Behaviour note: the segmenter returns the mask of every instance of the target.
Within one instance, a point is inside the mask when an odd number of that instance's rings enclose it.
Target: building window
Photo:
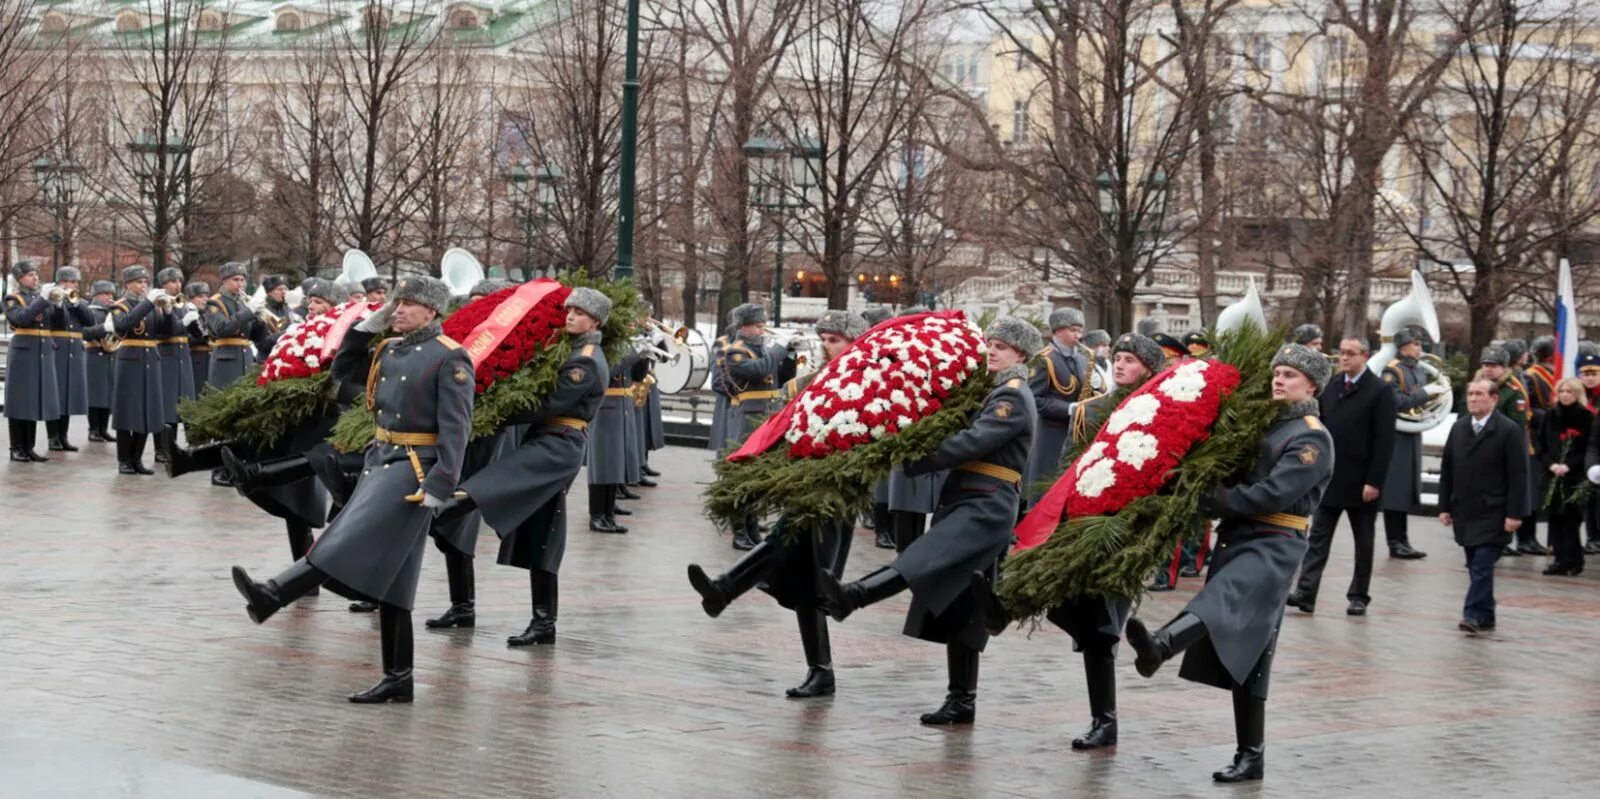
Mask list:
[[[291,11],[287,11],[278,15],[276,29],[279,31],[290,32],[294,32],[302,30],[304,26],[302,18],[299,14]]]
[[[41,32],[55,34],[67,32],[68,27],[67,22],[64,16],[58,13],[49,13],[43,19],[41,23]]]
[[[1032,65],[1029,55],[1029,49],[1030,45],[1027,40],[1019,40],[1018,44],[1018,48],[1015,53],[1015,69],[1018,71],[1027,71],[1031,69]]]
[[[968,61],[967,70],[967,82],[971,84],[976,84],[979,79],[979,72],[980,54],[972,53]]]
[[[213,10],[204,10],[199,16],[197,22],[197,29],[203,32],[214,32],[222,30],[223,26],[223,20],[221,15]]]
[[[130,12],[126,12],[116,17],[115,28],[117,32],[132,32],[142,30],[144,26],[138,14]]]
[[[455,29],[475,29],[481,26],[476,14],[471,9],[457,9],[450,14],[449,19],[449,27]]]
[[[1028,111],[1028,102],[1024,100],[1018,100],[1014,102],[1013,115],[1013,129],[1012,142],[1017,145],[1026,144],[1028,137],[1029,118]]]

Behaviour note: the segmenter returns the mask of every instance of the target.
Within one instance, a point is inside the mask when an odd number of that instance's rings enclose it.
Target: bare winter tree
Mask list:
[[[39,129],[38,121],[58,92],[72,46],[64,42],[63,52],[36,46],[34,28],[23,21],[43,16],[44,4],[35,0],[0,0],[0,83],[0,265],[10,269],[10,244],[18,237],[17,220],[36,200],[37,187],[31,168],[33,161],[48,152],[52,140]]]
[[[1415,165],[1420,208],[1392,201],[1386,203],[1426,261],[1442,266],[1448,283],[1468,305],[1472,358],[1495,337],[1506,300],[1533,283],[1552,296],[1556,281],[1543,256],[1600,216],[1600,167],[1592,156],[1599,141],[1592,122],[1600,102],[1600,70],[1584,45],[1597,20],[1590,5],[1572,0],[1501,0],[1490,9],[1484,25],[1475,25],[1444,71],[1438,89],[1402,133],[1407,151]]]
[[[444,46],[420,73],[409,99],[409,138],[419,153],[411,163],[412,174],[406,177],[416,188],[413,199],[415,206],[402,247],[406,259],[437,265],[447,249],[471,243],[485,224],[486,189],[496,178],[491,165],[476,157],[485,149],[478,143],[487,127],[485,121],[493,118],[486,88],[477,70],[489,68],[465,46]]]
[[[279,65],[289,70],[276,80],[265,81],[273,104],[271,117],[260,121],[256,154],[269,185],[262,216],[264,260],[273,266],[321,267],[334,260],[338,193],[333,162],[336,153],[344,152],[343,120],[344,102],[335,52],[337,41],[330,32],[312,39],[317,45]]]

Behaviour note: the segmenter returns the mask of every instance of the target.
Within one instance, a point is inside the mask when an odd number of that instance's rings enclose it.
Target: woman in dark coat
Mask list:
[[[1595,414],[1585,405],[1586,392],[1581,382],[1573,377],[1559,381],[1555,389],[1556,404],[1543,414],[1535,441],[1536,456],[1540,467],[1560,484],[1560,498],[1571,496],[1584,482],[1584,457],[1594,426]],[[1583,570],[1584,557],[1579,531],[1584,515],[1584,503],[1558,502],[1546,508],[1550,541],[1556,559],[1542,574],[1555,576],[1576,576]],[[1544,496],[1535,496],[1532,502],[1542,504]]]

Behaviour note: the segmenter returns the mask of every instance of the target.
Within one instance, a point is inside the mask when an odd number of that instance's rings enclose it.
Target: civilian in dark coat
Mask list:
[[[1494,410],[1497,392],[1494,382],[1479,379],[1468,384],[1467,395],[1468,414],[1459,418],[1450,432],[1442,454],[1438,504],[1440,522],[1454,529],[1455,540],[1464,549],[1470,580],[1459,628],[1470,634],[1495,627],[1495,604],[1493,586],[1494,565],[1531,506],[1528,495],[1526,435],[1522,426]]]
[[[1555,402],[1539,415],[1534,442],[1537,457],[1536,466],[1559,485],[1557,501],[1546,509],[1550,542],[1556,560],[1542,573],[1554,576],[1577,576],[1583,569],[1584,555],[1579,532],[1587,503],[1566,501],[1583,487],[1585,480],[1585,454],[1588,449],[1595,416],[1586,405],[1586,392],[1581,382],[1573,377],[1557,382],[1550,392]],[[1537,493],[1530,498],[1535,508],[1543,504],[1545,494]]]
[[[1340,342],[1339,363],[1342,374],[1336,375],[1318,397],[1322,422],[1333,438],[1337,458],[1329,485],[1313,517],[1308,549],[1295,592],[1287,602],[1307,613],[1312,613],[1340,514],[1348,514],[1355,543],[1355,569],[1347,594],[1349,615],[1363,615],[1371,599],[1369,594],[1378,501],[1388,471],[1396,434],[1396,402],[1393,390],[1365,367],[1369,352],[1365,340],[1349,338]]]

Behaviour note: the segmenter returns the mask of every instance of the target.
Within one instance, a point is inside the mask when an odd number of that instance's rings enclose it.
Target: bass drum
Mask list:
[[[655,365],[653,372],[656,378],[658,388],[665,394],[675,394],[704,388],[711,371],[711,349],[705,338],[697,329],[685,328],[680,330],[679,335],[666,339],[670,355],[666,360]]]

